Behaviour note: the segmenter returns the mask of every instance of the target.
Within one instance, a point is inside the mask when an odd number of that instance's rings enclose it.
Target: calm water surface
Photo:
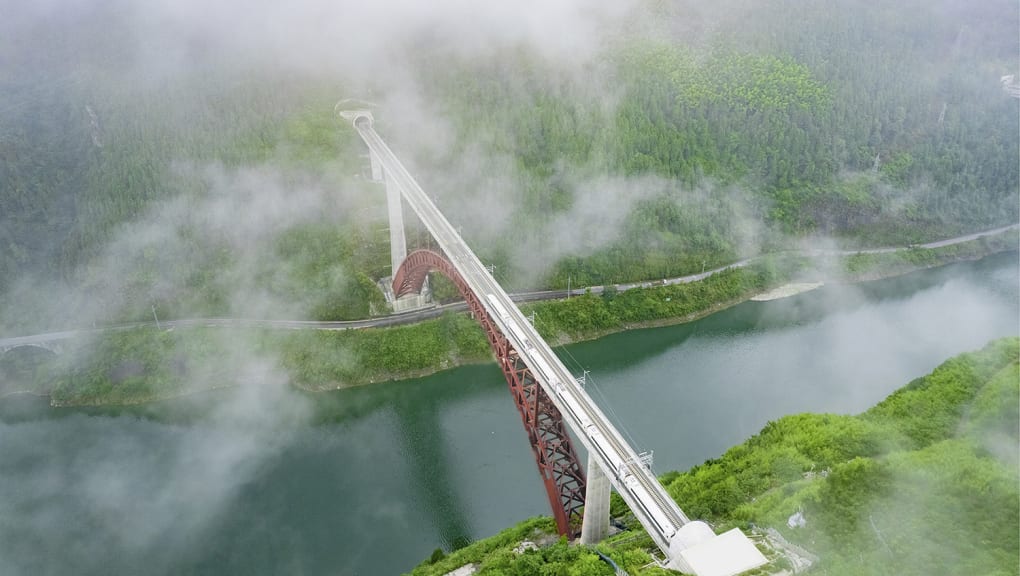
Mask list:
[[[38,399],[19,397],[0,402],[0,574],[293,574],[384,575],[405,572],[435,549],[486,536],[530,516],[547,513],[545,497],[519,420],[496,365],[463,367],[427,378],[309,396],[272,383],[130,409],[51,409]],[[589,371],[588,390],[640,450],[654,450],[656,470],[682,469],[716,456],[782,415],[804,411],[858,413],[954,354],[981,346],[991,338],[1018,334],[1018,254],[1011,254],[857,286],[830,286],[791,298],[767,303],[748,302],[689,325],[628,332],[558,350],[572,369]]]

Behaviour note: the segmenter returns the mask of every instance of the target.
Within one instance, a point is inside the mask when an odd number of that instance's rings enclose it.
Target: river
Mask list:
[[[407,571],[435,549],[490,535],[527,517],[548,513],[546,500],[520,422],[498,369],[494,364],[462,367],[425,378],[312,395],[272,382],[139,407],[54,409],[42,399],[22,396],[0,400],[0,574],[286,574],[387,575]],[[1017,334],[1020,295],[1016,252],[885,280],[849,286],[828,286],[779,301],[745,303],[687,325],[627,332],[557,350],[571,369],[589,370],[586,387],[639,451],[654,450],[655,470],[683,469],[718,455],[758,431],[768,420],[803,411],[857,413],[954,354],[979,347],[993,337]]]

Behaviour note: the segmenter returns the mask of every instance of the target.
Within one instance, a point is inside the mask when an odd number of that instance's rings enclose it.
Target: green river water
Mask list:
[[[280,574],[389,575],[407,571],[435,549],[490,535],[529,516],[548,514],[546,499],[519,419],[496,365],[461,367],[425,378],[320,394],[301,394],[282,384],[244,387],[140,407],[109,409],[53,409],[43,399],[20,396],[0,401],[0,575],[81,574]],[[768,420],[803,411],[857,413],[954,354],[980,347],[991,338],[1018,333],[1018,273],[1016,252],[891,279],[849,286],[829,286],[783,300],[745,303],[687,325],[627,332],[557,350],[572,370],[589,370],[587,389],[639,451],[652,450],[656,471],[684,469],[719,454],[758,431]]]

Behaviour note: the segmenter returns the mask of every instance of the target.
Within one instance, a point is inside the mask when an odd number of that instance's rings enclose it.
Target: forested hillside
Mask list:
[[[588,72],[597,81],[578,82],[577,73],[515,55],[500,61],[457,67],[439,86],[458,120],[462,138],[515,159],[521,197],[518,223],[534,217],[557,221],[557,212],[577,212],[567,225],[584,226],[586,214],[572,203],[606,199],[589,197],[580,186],[590,174],[655,175],[669,182],[618,206],[630,210],[620,226],[619,237],[580,261],[562,260],[552,281],[564,286],[567,274],[597,279],[669,276],[698,269],[697,264],[727,259],[788,241],[789,236],[834,235],[851,244],[900,244],[1017,220],[1018,152],[1017,101],[1003,93],[995,67],[1009,74],[1016,65],[1015,47],[1003,18],[1016,23],[1016,10],[1005,3],[985,3],[971,11],[907,3],[868,5],[842,1],[808,8],[797,2],[770,2],[767,7],[722,1],[712,9],[689,1],[657,7],[672,27],[665,35],[619,39]],[[530,226],[507,230],[522,242],[536,230]],[[591,93],[610,94],[611,105]]]
[[[1017,72],[1015,3],[996,0],[965,8],[955,2],[834,2],[807,6],[794,1],[648,2],[600,34],[592,57],[562,62],[526,45],[465,56],[434,39],[416,37],[392,49],[404,59],[400,84],[354,82],[340,70],[292,70],[256,55],[242,64],[186,45],[192,66],[174,68],[176,54],[145,60],[125,48],[140,35],[112,3],[52,13],[44,25],[11,18],[0,31],[0,293],[5,303],[0,328],[11,332],[163,315],[289,316],[328,319],[364,317],[379,301],[371,282],[389,274],[382,193],[365,180],[363,148],[350,129],[335,122],[331,105],[346,95],[382,101],[377,125],[469,240],[511,288],[594,284],[676,276],[825,235],[847,245],[908,244],[1018,220],[1018,101],[1004,93],[999,77]],[[428,245],[411,223],[412,245]]]
[[[709,520],[719,533],[736,525],[747,531],[778,527],[787,540],[818,556],[811,573],[835,575],[887,574],[904,575],[1016,574],[1020,552],[1020,479],[1017,474],[1020,421],[1020,340],[1012,338],[992,342],[982,350],[949,359],[930,374],[908,384],[861,415],[802,414],[779,419],[739,446],[686,472],[670,472],[660,479],[689,516]],[[523,539],[539,539],[552,528],[551,521],[537,519],[443,557],[439,552],[411,573],[417,575],[438,575],[472,561],[480,566],[479,575],[582,574],[613,574],[591,549],[560,542],[537,551],[516,553],[512,550]],[[666,574],[664,570],[648,566],[651,539],[625,531],[597,547],[632,574]],[[773,562],[761,570],[771,574],[790,567],[789,559],[764,545]],[[642,532],[618,499],[613,508],[634,531]],[[800,511],[807,524],[790,528],[787,518]]]

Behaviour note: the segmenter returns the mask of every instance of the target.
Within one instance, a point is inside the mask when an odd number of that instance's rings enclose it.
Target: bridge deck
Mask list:
[[[378,157],[387,176],[399,185],[406,200],[485,307],[492,318],[511,341],[525,363],[539,379],[541,386],[560,410],[570,428],[586,447],[590,458],[594,458],[660,548],[668,555],[670,539],[678,529],[690,521],[668,495],[651,471],[641,464],[638,456],[541,337],[421,188],[373,128],[368,115],[353,118],[355,127],[372,152]]]

